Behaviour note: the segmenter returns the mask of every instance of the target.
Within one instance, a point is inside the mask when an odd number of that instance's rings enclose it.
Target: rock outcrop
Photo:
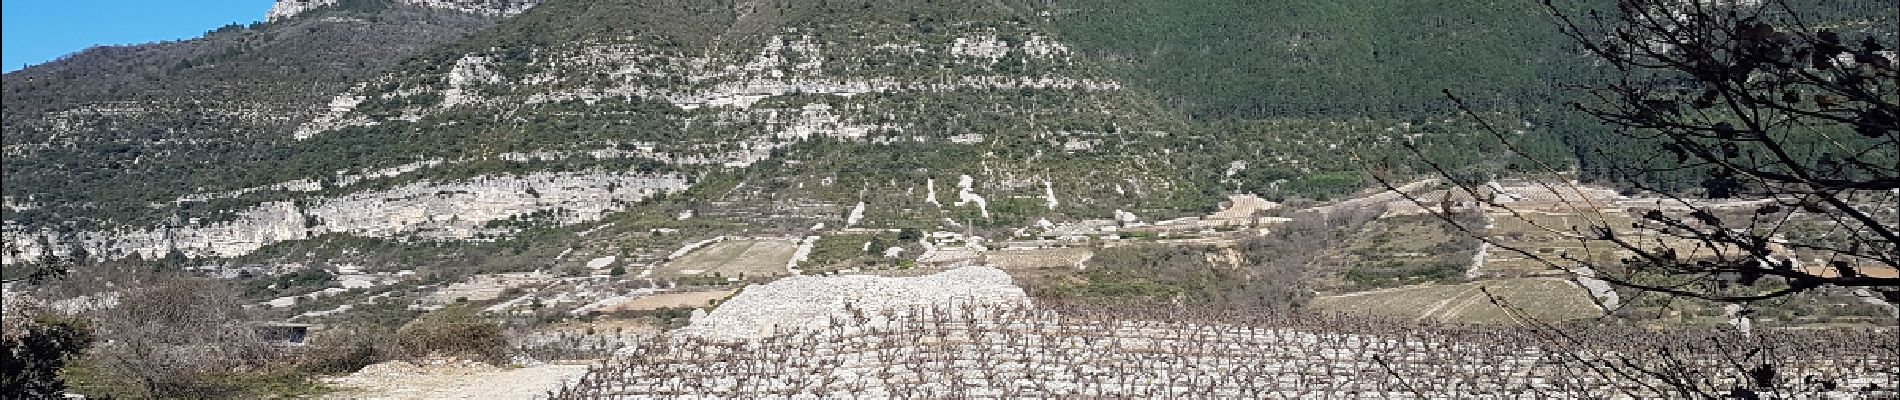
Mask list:
[[[440,240],[477,240],[504,237],[513,230],[495,223],[513,220],[528,223],[568,224],[591,221],[655,194],[681,190],[690,185],[683,176],[596,172],[538,173],[519,176],[489,176],[450,182],[421,181],[383,190],[365,191],[334,197],[264,203],[239,212],[233,220],[218,222],[183,221],[168,226],[59,234],[51,231],[27,232],[8,225],[5,263],[36,259],[48,251],[64,256],[81,247],[94,258],[106,259],[133,256],[150,259],[164,257],[175,250],[188,257],[229,257],[247,254],[269,244],[336,233],[370,237]]]

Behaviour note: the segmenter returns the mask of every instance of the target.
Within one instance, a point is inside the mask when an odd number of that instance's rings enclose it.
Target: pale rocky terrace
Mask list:
[[[49,231],[23,232],[8,226],[6,247],[19,253],[8,252],[5,263],[36,259],[47,250],[64,256],[73,244],[86,248],[94,257],[104,259],[132,256],[152,259],[166,256],[174,248],[188,257],[229,257],[245,255],[271,243],[305,239],[333,232],[368,237],[440,240],[477,240],[484,237],[506,235],[508,231],[487,228],[487,223],[539,212],[553,212],[551,223],[568,224],[593,221],[655,194],[685,189],[689,181],[683,176],[627,174],[598,172],[538,173],[519,176],[490,176],[455,182],[425,181],[384,190],[361,192],[335,197],[303,200],[304,208],[287,201],[266,203],[240,212],[234,221],[200,224],[189,221],[182,226],[81,232],[69,237],[56,235]],[[44,237],[53,247],[48,249],[38,241]]]

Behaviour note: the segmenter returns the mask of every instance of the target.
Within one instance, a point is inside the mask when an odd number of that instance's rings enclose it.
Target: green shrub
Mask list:
[[[1379,287],[1428,282],[1448,283],[1460,280],[1463,276],[1464,266],[1455,263],[1386,261],[1375,263],[1364,263],[1353,265],[1342,274],[1344,278],[1362,287]]]
[[[92,329],[82,320],[50,316],[33,316],[30,323],[7,324],[8,333],[0,338],[0,355],[5,357],[5,362],[0,363],[0,392],[7,393],[7,397],[18,396],[25,398],[59,397],[66,391],[66,381],[58,374],[71,358],[91,346],[94,340]],[[15,316],[12,318],[29,318],[22,316]]]

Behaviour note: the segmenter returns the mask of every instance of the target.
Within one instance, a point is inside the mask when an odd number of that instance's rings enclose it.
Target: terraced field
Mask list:
[[[786,266],[796,251],[798,243],[790,240],[764,239],[734,240],[711,244],[668,262],[655,271],[656,275],[664,277],[716,276],[728,277],[772,275],[788,273]]]
[[[1621,213],[1609,213],[1585,215],[1564,213],[1526,212],[1519,216],[1503,213],[1494,213],[1490,216],[1494,222],[1487,232],[1493,238],[1506,245],[1534,253],[1549,260],[1560,260],[1562,255],[1604,263],[1614,263],[1622,257],[1615,244],[1605,241],[1580,241],[1569,235],[1587,235],[1591,226],[1629,227],[1634,220]],[[1562,275],[1563,272],[1515,252],[1491,247],[1487,252],[1482,265],[1473,272],[1477,277],[1516,277]]]
[[[1451,285],[1422,285],[1360,292],[1315,298],[1312,304],[1323,310],[1381,315],[1432,321],[1467,322],[1507,322],[1511,320],[1507,310],[1492,303],[1480,288],[1485,288],[1511,305],[1540,320],[1552,321],[1589,318],[1602,313],[1589,299],[1585,290],[1565,280],[1556,278],[1517,278],[1490,280]]]
[[[662,293],[642,297],[603,308],[602,312],[643,311],[649,311],[664,308],[693,307],[705,307],[711,302],[731,296],[737,290],[707,290],[703,291],[689,291]]]
[[[1018,250],[1008,249],[988,252],[984,254],[988,263],[992,266],[1009,271],[1038,269],[1048,267],[1065,267],[1074,268],[1080,265],[1093,256],[1094,252],[1086,248],[1051,248],[1049,249],[1028,249]]]
[[[1478,245],[1477,240],[1462,236],[1448,225],[1426,216],[1406,216],[1376,220],[1369,223],[1358,233],[1342,241],[1339,250],[1321,259],[1318,265],[1324,270],[1337,272],[1321,279],[1321,291],[1356,291],[1387,288],[1426,283],[1457,283],[1463,281]]]

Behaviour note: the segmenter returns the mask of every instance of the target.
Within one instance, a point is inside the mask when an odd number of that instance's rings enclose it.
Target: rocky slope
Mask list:
[[[748,177],[733,190],[698,200],[767,208],[774,202],[867,204],[852,215],[885,226],[911,220],[933,225],[1025,226],[1031,218],[1106,217],[1121,208],[1164,216],[1202,190],[1169,174],[1171,136],[1184,132],[1179,122],[1004,6],[991,3],[757,1],[682,5],[629,1],[554,2],[530,9],[522,2],[393,2],[393,12],[428,14],[437,8],[516,17],[453,44],[431,48],[370,77],[298,83],[313,88],[269,105],[282,110],[216,113],[217,107],[188,108],[193,118],[229,120],[227,128],[190,131],[149,118],[151,108],[198,96],[49,107],[9,136],[8,176],[26,176],[28,184],[8,187],[9,263],[79,249],[94,257],[239,256],[271,243],[333,233],[401,239],[466,240],[506,236],[486,226],[548,213],[554,226],[594,220],[652,194],[681,189],[697,174],[726,173]],[[375,17],[309,15],[336,2],[280,2],[271,24],[233,34],[260,36],[340,18]],[[52,65],[9,76],[9,93],[34,97],[64,86],[14,91],[11,82],[61,74],[73,67]],[[61,164],[112,164],[81,181],[54,182]],[[936,180],[959,181],[954,199],[922,198]],[[148,135],[108,122],[127,117],[162,130]],[[228,148],[210,155],[167,152],[168,145]],[[270,54],[238,53],[228,64],[263,62]],[[72,140],[105,142],[111,145],[76,145]],[[139,190],[118,199],[111,190]]]
[[[132,46],[100,47],[4,75],[4,158],[6,221],[23,226],[114,227],[134,222],[148,223],[188,211],[170,206],[173,199],[199,191],[267,184],[285,180],[282,176],[309,175],[304,171],[236,170],[252,160],[284,157],[284,150],[274,148],[280,134],[310,119],[329,98],[407,57],[491,25],[494,18],[422,8],[397,6],[368,11],[342,7],[249,27],[230,25],[197,39]]]

